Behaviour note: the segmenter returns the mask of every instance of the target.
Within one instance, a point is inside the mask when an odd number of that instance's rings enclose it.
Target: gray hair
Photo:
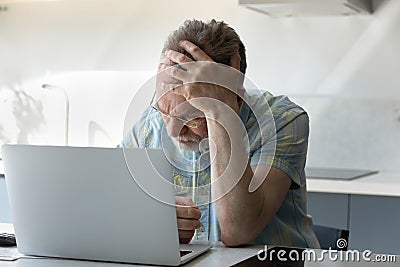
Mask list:
[[[238,51],[241,58],[240,65],[240,70],[244,75],[247,67],[245,51],[245,47],[240,38],[233,28],[229,27],[225,22],[221,21],[212,20],[206,23],[198,20],[192,19],[194,20],[187,20],[176,30],[171,33],[165,43],[162,52],[169,50],[174,50],[184,54],[193,59],[191,55],[184,50],[179,46],[179,42],[183,40],[188,40],[197,46],[205,52],[216,62],[230,66],[230,62],[232,55]]]

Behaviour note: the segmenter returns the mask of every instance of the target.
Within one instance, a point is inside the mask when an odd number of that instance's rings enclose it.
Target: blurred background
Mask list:
[[[115,147],[123,137],[125,113],[132,98],[142,85],[155,74],[160,52],[167,35],[187,19],[224,20],[238,32],[247,48],[248,71],[247,76],[256,86],[277,95],[285,94],[309,111],[311,122],[311,132],[308,162],[310,166],[362,168],[385,170],[400,170],[400,51],[400,0],[373,0],[374,12],[366,15],[310,16],[272,17],[239,4],[238,0],[200,1],[176,0],[58,0],[50,1],[30,0],[0,1],[0,143],[19,143]],[[43,89],[42,84],[52,85]]]

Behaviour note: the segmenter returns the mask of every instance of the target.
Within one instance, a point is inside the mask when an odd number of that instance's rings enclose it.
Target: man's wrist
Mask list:
[[[210,119],[219,121],[221,118],[225,117],[236,116],[240,114],[240,107],[237,101],[231,101],[230,103],[228,102],[221,102],[220,104],[216,105],[211,108],[207,110],[203,111],[206,117],[207,121]]]

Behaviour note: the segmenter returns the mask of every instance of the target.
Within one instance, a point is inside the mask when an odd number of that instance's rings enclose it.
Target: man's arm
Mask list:
[[[221,230],[221,239],[224,244],[228,246],[235,246],[249,242],[255,239],[265,227],[281,205],[291,185],[292,181],[288,175],[274,167],[269,170],[267,166],[250,167],[244,145],[243,140],[240,135],[236,134],[239,131],[230,131],[229,136],[226,130],[216,121],[208,123],[209,139],[213,141],[216,146],[210,146],[211,159],[215,155],[214,161],[211,164],[211,172],[212,182],[218,179],[227,181],[238,180],[239,182],[230,190],[231,183],[214,183],[218,186],[212,186],[212,193],[215,198],[221,197],[215,203],[216,210]],[[249,192],[249,186],[252,179],[264,181],[258,189],[253,192]],[[239,162],[246,162],[244,172],[242,166]],[[242,177],[236,177],[239,173]]]
[[[289,189],[292,182],[289,176],[273,167],[270,171],[267,167],[251,168],[243,139],[243,130],[241,122],[238,116],[239,112],[239,104],[237,100],[237,95],[222,87],[214,84],[192,83],[197,80],[204,81],[204,77],[185,80],[191,72],[195,75],[200,75],[203,71],[188,66],[187,70],[171,69],[170,76],[183,81],[184,85],[173,92],[184,96],[194,106],[206,115],[208,131],[208,138],[214,145],[210,145],[211,167],[212,193],[221,230],[221,240],[225,245],[234,246],[246,243],[255,239],[264,228],[277,211]],[[203,51],[190,42],[185,41],[180,45],[198,61],[213,61]],[[179,64],[190,63],[191,59],[175,51],[167,51],[165,55],[168,59]],[[253,175],[258,181],[266,178],[260,187],[255,192],[249,192],[249,185]],[[231,66],[239,70],[240,58],[238,53],[231,61]],[[211,80],[216,80],[214,76]]]

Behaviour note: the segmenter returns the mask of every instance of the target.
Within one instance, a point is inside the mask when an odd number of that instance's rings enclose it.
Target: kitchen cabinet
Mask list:
[[[323,193],[313,192],[315,193],[308,193],[307,199],[308,209],[308,213],[312,215],[314,224],[322,225],[337,228],[344,229],[348,230],[349,195],[345,194]]]
[[[377,253],[400,254],[400,245],[399,247],[400,233],[399,229],[400,223],[400,173],[390,172],[384,172],[362,178],[348,181],[313,179],[307,179],[308,187],[308,212],[313,218],[313,223],[349,230],[350,232],[348,248],[363,251],[367,249]]]
[[[356,248],[359,250],[364,250],[368,249],[378,253],[385,253],[400,254],[400,228],[400,197],[377,196],[359,195],[351,195],[351,212],[349,220],[350,224],[350,233],[349,242],[352,248]]]

